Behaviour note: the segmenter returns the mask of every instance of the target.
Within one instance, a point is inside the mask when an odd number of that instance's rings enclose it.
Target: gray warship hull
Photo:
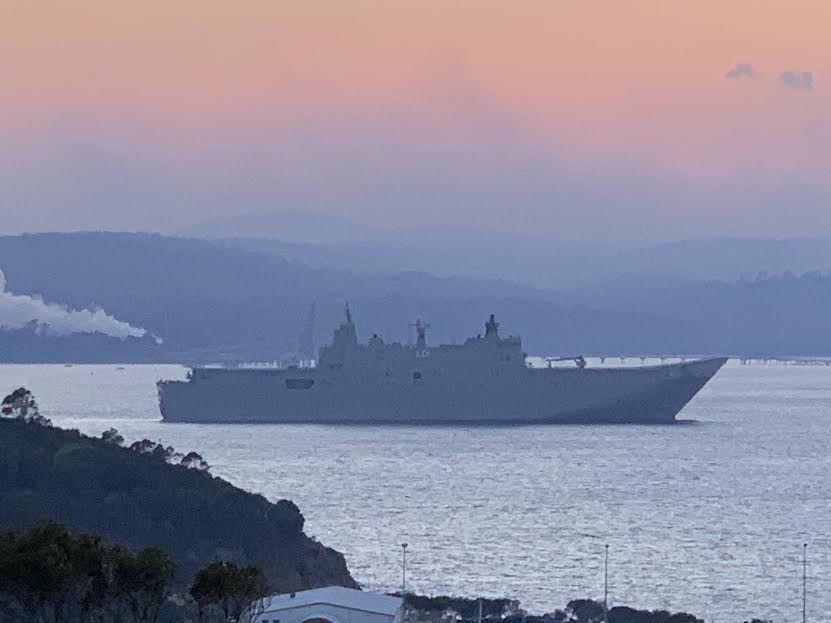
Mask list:
[[[159,382],[160,409],[165,421],[190,422],[247,422],[388,424],[442,424],[669,423],[722,366],[726,359],[716,358],[673,364],[627,368],[522,369],[493,375],[485,370],[456,375],[432,374],[428,369],[420,370],[420,378],[393,379],[384,376],[380,382],[373,374],[343,378],[318,368],[289,370],[247,369],[194,369],[188,382]]]
[[[316,367],[280,369],[239,369],[193,368],[187,381],[160,381],[158,385],[161,414],[167,422],[232,422],[394,424],[669,423],[723,365],[724,357],[664,365],[626,368],[586,368],[583,357],[574,358],[577,368],[530,368],[519,337],[501,337],[493,314],[485,325],[485,334],[467,339],[463,345],[427,345],[425,324],[416,322],[418,337],[414,345],[387,344],[375,334],[367,343],[359,343],[348,305],[345,320],[335,331],[331,343],[321,348]]]

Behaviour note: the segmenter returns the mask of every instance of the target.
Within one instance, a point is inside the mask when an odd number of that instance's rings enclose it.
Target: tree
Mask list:
[[[124,443],[124,439],[115,428],[110,428],[102,433],[101,438],[105,441],[119,446]]]
[[[269,585],[262,571],[256,566],[239,566],[232,562],[220,561],[210,564],[197,573],[189,592],[197,606],[199,621],[205,622],[214,620],[220,613],[223,621],[251,621],[263,611],[265,597],[269,591]]]
[[[94,535],[70,533],[65,527],[54,523],[44,523],[23,533],[6,533],[0,536],[0,611],[14,619],[23,618],[30,621],[62,623],[77,620],[87,620],[90,614],[101,605],[101,600],[106,593],[106,577],[103,564],[105,548],[100,538]]]
[[[0,415],[25,421],[45,425],[51,425],[51,421],[40,414],[38,405],[31,391],[21,386],[5,397],[0,404]]]
[[[555,609],[553,613],[549,617],[552,623],[567,623],[569,619],[569,615],[564,611],[560,609]]]
[[[174,566],[167,554],[156,548],[147,548],[134,553],[122,548],[114,548],[112,553],[113,567],[112,591],[121,601],[135,623],[152,623],[156,621],[161,607],[167,598],[170,584],[174,574]]]
[[[182,458],[179,464],[187,468],[194,469],[201,471],[207,471],[209,468],[209,464],[205,461],[201,455],[194,451],[191,451]]]
[[[145,438],[140,441],[136,441],[130,445],[129,449],[142,454],[157,455],[158,453],[157,449],[161,447],[161,444],[157,443]]]
[[[187,468],[205,472],[209,470],[209,464],[205,461],[201,455],[194,451],[192,451],[184,455],[171,446],[166,447],[159,442],[154,442],[148,439],[143,439],[130,445],[129,449],[141,454],[145,454],[174,465],[179,465]]]
[[[126,549],[106,545],[98,535],[73,533],[57,523],[44,523],[22,533],[0,533],[0,615],[15,621],[23,620],[35,623],[60,623],[115,622],[152,623],[157,620],[159,611],[167,596],[168,586],[173,576],[173,566],[166,554],[156,549],[147,549],[134,553]]]
[[[580,623],[598,623],[603,620],[605,612],[603,604],[589,599],[577,599],[571,601],[567,604],[567,608],[571,613],[574,620]]]

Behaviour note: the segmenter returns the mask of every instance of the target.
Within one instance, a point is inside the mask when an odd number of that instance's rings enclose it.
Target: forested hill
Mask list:
[[[329,339],[332,329],[341,321],[345,301],[352,303],[360,329],[406,340],[409,323],[421,314],[430,314],[454,302],[464,303],[467,310],[438,319],[444,339],[457,330],[459,338],[481,330],[479,326],[500,301],[547,300],[550,294],[496,279],[442,278],[415,272],[378,275],[361,275],[330,268],[318,269],[291,262],[274,255],[229,248],[203,240],[128,233],[86,232],[67,234],[41,234],[0,237],[0,270],[5,272],[8,292],[41,296],[47,301],[78,309],[103,308],[106,312],[164,339],[160,346],[146,340],[98,338],[82,335],[54,337],[24,330],[0,331],[0,361],[171,361],[196,362],[272,360],[297,349],[297,338],[303,328],[310,303],[317,301],[317,343]]]
[[[110,541],[136,548],[154,546],[168,552],[177,566],[177,582],[185,584],[197,570],[216,559],[231,560],[260,566],[278,593],[327,585],[355,586],[342,555],[303,534],[304,517],[294,504],[286,499],[273,504],[261,496],[246,492],[204,471],[166,463],[164,459],[69,431],[6,418],[0,420],[0,530],[21,529],[49,519],[79,531],[98,533]]]
[[[100,307],[117,318],[148,330],[148,337],[124,339],[84,333],[55,336],[18,322],[16,330],[0,330],[0,361],[66,361],[77,362],[170,361],[188,364],[245,361],[271,361],[294,353],[313,300],[317,310],[315,344],[325,344],[342,318],[344,302],[350,302],[362,340],[376,332],[386,340],[411,340],[409,324],[420,316],[431,324],[428,343],[461,341],[482,331],[482,323],[491,312],[498,316],[503,332],[521,334],[526,351],[535,354],[633,355],[646,354],[811,355],[831,356],[831,334],[826,325],[831,312],[831,275],[819,272],[762,276],[736,281],[700,280],[639,272],[602,282],[588,282],[560,291],[542,290],[495,278],[443,277],[417,272],[394,272],[394,263],[377,262],[374,272],[357,273],[332,267],[338,263],[321,261],[314,267],[287,260],[272,251],[238,248],[228,243],[144,234],[95,232],[0,237],[0,269],[5,272],[8,292],[42,296],[45,300],[78,309]],[[552,264],[544,270],[569,271],[570,265]],[[149,334],[165,340],[158,345]]]

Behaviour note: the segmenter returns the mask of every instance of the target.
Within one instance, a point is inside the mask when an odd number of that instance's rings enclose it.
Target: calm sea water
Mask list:
[[[424,592],[516,597],[533,612],[553,610],[575,597],[603,597],[603,545],[608,542],[610,601],[642,607],[689,611],[715,622],[739,622],[756,615],[779,621],[801,621],[802,543],[809,543],[808,620],[831,620],[831,368],[772,365],[741,366],[731,361],[681,414],[689,423],[668,427],[622,426],[478,427],[473,428],[339,427],[304,425],[193,425],[160,423],[154,383],[158,378],[183,378],[185,369],[175,366],[0,366],[0,389],[25,385],[35,392],[44,413],[58,425],[95,434],[114,426],[130,441],[145,437],[204,454],[216,474],[270,499],[291,498],[303,509],[308,533],[345,554],[352,573],[366,588],[385,590],[401,588],[401,542],[407,542],[407,588]]]

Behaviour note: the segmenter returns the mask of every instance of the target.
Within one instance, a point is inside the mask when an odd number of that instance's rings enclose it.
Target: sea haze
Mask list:
[[[615,604],[689,611],[710,621],[740,621],[756,616],[791,622],[801,617],[802,542],[809,543],[808,614],[831,611],[831,597],[820,583],[831,574],[831,454],[827,451],[831,430],[831,367],[743,365],[731,361],[680,415],[691,422],[675,426],[582,426],[445,428],[284,425],[206,425],[160,423],[154,383],[158,378],[183,378],[186,369],[176,366],[0,366],[0,388],[30,387],[54,424],[95,434],[114,426],[130,441],[145,437],[204,454],[214,474],[271,499],[290,498],[299,505],[307,519],[307,532],[344,553],[353,575],[366,589],[400,589],[400,542],[408,542],[408,589],[421,592],[517,597],[533,612],[550,611],[577,597],[603,598],[603,543],[610,543],[610,601]]]

